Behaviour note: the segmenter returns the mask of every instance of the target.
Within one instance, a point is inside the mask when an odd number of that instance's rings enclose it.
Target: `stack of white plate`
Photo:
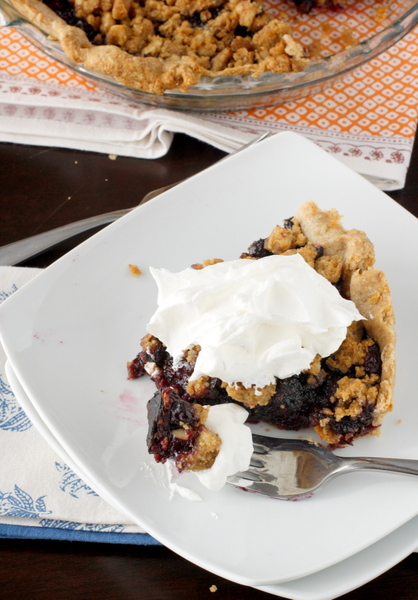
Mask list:
[[[296,133],[281,133],[215,166],[130,213],[63,257],[4,302],[0,310],[0,335],[8,358],[7,375],[18,400],[34,424],[70,467],[104,498],[172,550],[205,569],[236,582],[296,600],[322,600],[334,598],[360,586],[395,565],[418,546],[418,478],[378,473],[357,473],[334,479],[310,499],[297,502],[278,501],[228,486],[216,493],[203,488],[193,474],[182,474],[177,481],[196,492],[202,500],[194,502],[172,494],[146,450],[145,438],[147,429],[146,402],[155,389],[148,378],[127,381],[125,363],[136,355],[147,323],[156,306],[156,290],[148,266],[179,270],[207,258],[235,259],[252,241],[268,235],[273,226],[294,214],[300,204],[312,199],[323,209],[336,208],[344,217],[344,227],[365,230],[375,245],[378,267],[384,269],[391,287],[397,322],[397,355],[398,371],[394,411],[386,416],[381,435],[358,439],[354,446],[340,451],[341,455],[383,456],[418,459],[418,405],[415,399],[415,371],[418,282],[415,277],[418,249],[417,220],[382,192]],[[128,264],[138,265],[143,275],[133,278]],[[128,403],[132,412],[120,409]]]

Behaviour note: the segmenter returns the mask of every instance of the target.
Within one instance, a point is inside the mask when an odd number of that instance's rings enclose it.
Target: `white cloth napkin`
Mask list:
[[[5,375],[6,356],[0,345],[0,537],[47,537],[57,539],[86,539],[92,541],[123,541],[123,535],[119,538],[108,534],[139,534],[126,536],[129,543],[152,544],[154,539],[144,535],[144,531],[102,499],[75,474],[52,449],[32,424],[17,401]],[[0,303],[37,274],[41,270],[15,267],[0,267]],[[34,528],[43,528],[43,535],[34,532]]]
[[[163,156],[169,149],[175,132],[184,133],[208,143],[226,152],[231,152],[251,140],[255,132],[235,130],[223,125],[204,121],[192,115],[130,102],[110,93],[90,91],[82,88],[75,89],[50,83],[36,82],[28,78],[17,78],[0,72],[0,141],[79,149],[123,156],[152,159]]]
[[[396,136],[385,138],[368,135],[340,134],[331,129],[325,130],[244,116],[237,113],[194,113],[162,109],[131,102],[108,92],[99,92],[38,81],[28,78],[12,76],[0,71],[0,141],[88,150],[107,154],[151,159],[160,157],[169,150],[175,132],[181,132],[214,146],[226,152],[231,152],[245,144],[257,135],[269,131],[273,134],[288,130],[300,133],[364,176],[382,190],[396,190],[404,186],[413,146],[413,139]]]

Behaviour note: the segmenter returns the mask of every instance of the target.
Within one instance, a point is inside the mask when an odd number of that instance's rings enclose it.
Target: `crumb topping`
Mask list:
[[[161,344],[157,338],[150,334],[146,334],[142,339],[141,341],[141,345],[143,349],[148,355],[153,356]]]
[[[301,255],[304,259],[311,267],[315,268],[315,262],[318,256],[318,248],[309,243],[299,248],[293,248],[286,251],[281,254],[288,255],[297,254]]]
[[[324,376],[324,372],[322,368],[322,360],[321,355],[317,354],[306,373],[308,374],[307,383],[311,385],[316,385],[320,378]]]
[[[207,259],[205,260],[201,263],[195,263],[191,265],[192,268],[196,270],[201,270],[206,267],[209,266],[219,263],[224,262],[223,259],[215,258],[211,259]]]
[[[337,352],[326,360],[326,364],[331,368],[344,374],[348,372],[353,365],[363,365],[369,348],[374,344],[374,341],[369,338],[361,339],[363,332],[363,328],[360,322],[354,322],[347,330],[347,335]]]
[[[178,457],[176,464],[177,468],[181,471],[188,471],[192,470],[196,471],[210,468],[213,464],[219,452],[221,441],[220,437],[215,433],[206,428],[204,425],[208,415],[208,407],[197,404],[193,405],[199,419],[199,432],[195,441],[192,451]],[[183,439],[187,439],[189,426],[188,424],[180,423],[182,427],[180,430]]]
[[[199,398],[205,395],[210,388],[210,377],[206,376],[203,376],[198,379],[193,381],[188,381],[186,388],[187,395],[188,394],[194,398]]]
[[[201,349],[202,348],[198,345],[193,345],[192,347],[184,351],[184,357],[186,361],[194,365],[196,363],[197,357]]]
[[[250,388],[246,388],[241,384],[239,383],[235,386],[231,386],[224,382],[223,381],[222,386],[226,391],[229,397],[249,408],[253,408],[256,406],[263,406],[267,404],[275,393],[276,389],[276,384],[274,383],[261,388],[255,388],[254,386]]]
[[[376,374],[362,379],[345,377],[339,380],[337,389],[335,394],[330,400],[336,403],[334,414],[337,422],[341,420],[344,416],[355,417],[362,413],[363,407],[366,403],[375,404],[377,398],[379,377]]]
[[[142,272],[137,265],[130,264],[128,265],[131,275],[134,277],[136,277],[142,274]]]
[[[340,280],[342,272],[342,266],[343,262],[341,257],[337,255],[331,256],[323,256],[318,258],[315,263],[315,270],[333,284]]]
[[[301,229],[299,224],[296,219],[292,218],[287,221],[292,226],[284,227],[277,225],[266,239],[264,243],[265,249],[274,254],[281,254],[291,249],[294,249],[303,246],[307,243],[307,240]]]
[[[211,468],[219,452],[221,444],[221,440],[219,436],[205,427],[203,427],[197,438],[192,452],[186,454],[177,460],[176,463],[177,468],[182,471],[197,471]]]
[[[65,10],[58,10],[53,16],[40,9],[52,24],[50,33],[58,38],[65,52],[72,60],[112,76],[123,84],[157,94],[175,88],[185,91],[205,76],[252,74],[255,78],[265,72],[281,73],[303,71],[307,64],[304,49],[292,36],[290,26],[264,10],[262,3],[256,0],[69,0],[72,16]],[[55,10],[60,0],[41,0]],[[41,3],[36,0],[26,0],[31,3]]]

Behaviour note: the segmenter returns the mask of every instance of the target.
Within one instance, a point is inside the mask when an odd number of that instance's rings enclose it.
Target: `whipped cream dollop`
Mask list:
[[[257,260],[243,259],[221,262],[199,270],[189,268],[173,274],[167,270],[150,268],[158,287],[158,307],[147,327],[147,331],[162,341],[175,362],[180,360],[185,350],[196,345],[201,346],[191,381],[205,375],[218,378],[232,386],[240,384],[247,388],[261,388],[274,382],[275,377],[283,379],[307,369],[317,354],[325,358],[337,350],[346,336],[347,328],[352,322],[363,318],[352,301],[344,299],[333,285],[306,263],[300,255],[272,255]]]

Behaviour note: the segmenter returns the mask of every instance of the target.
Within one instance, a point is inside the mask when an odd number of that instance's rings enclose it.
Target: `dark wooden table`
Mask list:
[[[223,153],[207,145],[182,135],[177,135],[169,153],[161,159],[151,161],[117,157],[115,161],[104,155],[61,149],[49,149],[0,143],[1,218],[0,225],[0,245],[8,243],[83,218],[112,210],[134,206],[148,191],[194,174],[222,157]],[[77,599],[118,600],[202,600],[206,598],[221,600],[261,600],[274,596],[235,584],[202,570],[162,547],[144,547],[71,542],[16,540],[0,540],[0,600],[73,600]],[[418,600],[418,554],[413,554],[397,566],[363,587],[343,597],[347,600]],[[416,145],[405,188],[389,195],[418,217],[418,143]],[[45,267],[82,240],[82,235],[28,262],[26,266]],[[394,238],[387,243],[398,243],[394,225]],[[209,588],[215,584],[217,591],[212,593]]]

